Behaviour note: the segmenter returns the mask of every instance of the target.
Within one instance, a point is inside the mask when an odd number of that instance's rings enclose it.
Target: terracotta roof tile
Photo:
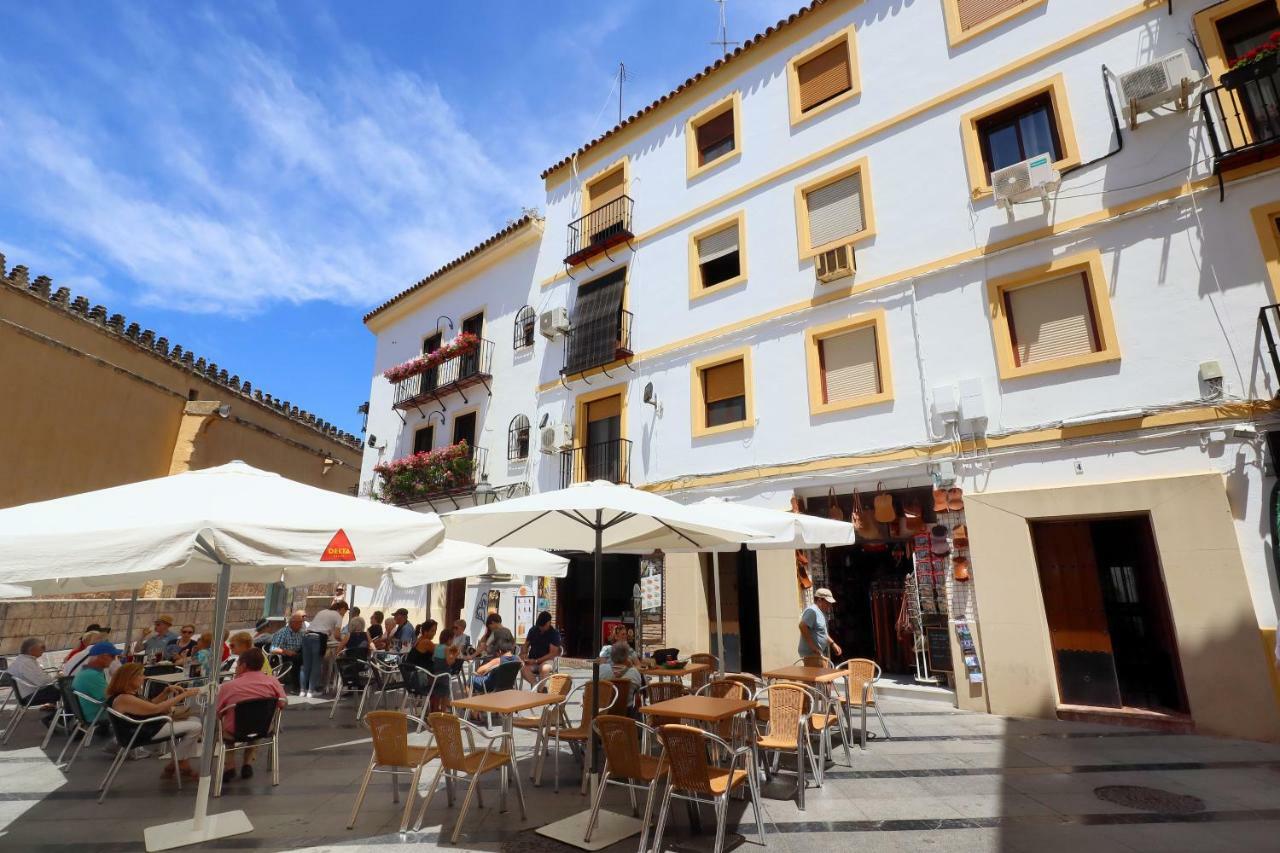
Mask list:
[[[372,318],[414,293],[429,285],[448,272],[464,263],[534,221],[541,221],[541,217],[526,214],[458,257],[448,262],[416,283],[392,297],[365,315],[362,320],[366,323]]]
[[[733,62],[766,39],[793,24],[831,0],[813,0],[808,5],[770,27],[746,40],[742,45],[686,80],[673,90],[624,120],[600,136],[580,147],[573,153],[543,171],[540,176],[545,179],[554,172],[570,164],[574,156],[579,156],[606,140],[641,117],[658,108],[682,92]]]

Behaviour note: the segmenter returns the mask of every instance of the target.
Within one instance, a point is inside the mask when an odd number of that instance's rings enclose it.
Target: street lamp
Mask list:
[[[474,492],[475,505],[487,505],[496,502],[498,497],[496,489],[488,482],[487,473],[482,475],[480,482],[476,486]]]

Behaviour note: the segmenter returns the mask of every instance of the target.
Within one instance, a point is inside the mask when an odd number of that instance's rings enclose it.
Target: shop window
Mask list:
[[[724,99],[713,104],[689,119],[686,127],[687,149],[687,175],[691,178],[713,167],[724,164],[741,152],[741,94],[736,92]]]
[[[739,213],[727,220],[723,220],[691,234],[690,241],[690,298],[694,299],[745,281],[746,269],[744,244],[745,236],[745,220],[743,214]]]
[[[806,258],[867,238],[874,234],[869,201],[869,191],[865,161],[859,162],[796,188],[796,213],[798,221],[799,257]]]
[[[965,115],[962,120],[962,136],[968,176],[973,197],[977,198],[991,194],[991,173],[1042,154],[1050,154],[1055,169],[1061,171],[1080,163],[1063,75],[1059,74],[1041,83],[1014,93]]]
[[[694,424],[693,431],[694,436],[704,436],[751,426],[753,418],[750,394],[750,377],[749,352],[743,350],[720,355],[694,363],[692,368]]]
[[[527,305],[520,309],[514,320],[513,339],[513,349],[517,351],[530,348],[534,345],[535,329],[537,322],[537,315],[533,308]]]
[[[859,85],[854,38],[854,28],[849,26],[792,59],[788,64],[790,114],[793,125],[826,111],[856,95],[859,89]]]
[[[1090,254],[1060,261],[1011,276],[991,280],[988,284],[1001,378],[1005,379],[1118,359],[1119,355],[1099,253]]]
[[[949,45],[955,46],[1003,24],[1010,19],[1043,4],[1047,0],[943,0]]]
[[[876,311],[832,323],[809,330],[806,337],[810,408],[812,414],[820,414],[891,401],[892,395],[884,311]]]
[[[414,434],[413,453],[428,452],[433,449],[434,443],[434,425],[427,425],[416,430]]]

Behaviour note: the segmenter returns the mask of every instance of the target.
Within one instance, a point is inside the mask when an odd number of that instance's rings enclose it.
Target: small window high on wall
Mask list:
[[[528,458],[530,447],[530,422],[524,414],[517,414],[509,424],[508,441],[508,461],[524,460]]]
[[[731,217],[712,224],[690,235],[690,298],[695,299],[742,282],[746,280],[745,235],[745,216],[741,212]]]
[[[851,98],[859,92],[859,80],[854,42],[855,30],[850,26],[832,35],[794,57],[788,62],[790,123],[796,125],[826,111]]]
[[[949,44],[954,47],[1000,26],[1011,19],[1044,4],[1047,0],[943,0],[944,12]]]
[[[697,437],[751,427],[754,419],[751,392],[750,352],[744,349],[721,354],[696,361],[692,365],[693,436]]]

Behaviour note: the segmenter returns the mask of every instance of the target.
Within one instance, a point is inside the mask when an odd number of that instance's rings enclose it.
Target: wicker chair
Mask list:
[[[796,754],[797,790],[797,799],[800,810],[805,809],[805,762],[808,761],[815,780],[821,780],[815,758],[810,748],[808,734],[809,724],[808,719],[813,707],[812,694],[803,686],[786,682],[771,684],[765,691],[770,708],[770,719],[765,733],[756,741],[759,752],[774,752],[772,767],[768,761],[764,762],[765,771],[770,777],[776,772],[781,753]]]
[[[537,730],[536,738],[532,753],[535,757],[534,768],[530,775],[535,785],[540,785],[540,767],[541,759],[548,747],[552,732],[568,722],[564,714],[564,703],[544,705],[536,715],[516,715],[512,720],[514,727],[526,730]],[[571,675],[557,673],[547,676],[534,686],[533,691],[568,697],[573,687],[573,680]]]
[[[636,790],[647,790],[647,796],[638,850],[645,851],[654,797],[660,779],[667,775],[667,768],[658,757],[644,754],[641,733],[646,744],[656,734],[655,730],[628,717],[616,715],[603,715],[596,718],[594,725],[601,742],[605,757],[601,779],[596,789],[584,842],[590,842],[607,786],[611,784],[627,788],[630,797],[633,816],[638,816]]]
[[[728,673],[720,676],[720,679],[739,682],[745,686],[753,697],[761,693],[767,685],[763,679],[750,673]],[[758,704],[755,711],[757,723],[763,724],[767,723],[769,718],[768,706],[764,704]]]
[[[689,663],[709,665],[709,670],[695,673],[690,676],[690,689],[695,692],[707,683],[713,675],[719,672],[719,658],[709,653],[694,653],[689,656]]]
[[[867,709],[871,708],[875,712],[887,740],[891,737],[884,718],[876,702],[875,685],[881,676],[881,669],[877,663],[868,659],[851,659],[840,665],[846,674],[837,684],[843,683],[846,689],[842,694],[837,688],[835,698],[843,713],[847,732],[852,730],[853,714],[855,710],[860,710],[861,715],[860,728],[860,747],[865,750],[867,738]]]
[[[655,835],[655,849],[662,850],[662,838],[673,797],[694,802],[712,802],[716,816],[716,834],[713,853],[721,853],[724,843],[729,797],[739,786],[747,785],[755,812],[760,844],[765,844],[763,818],[760,803],[757,771],[751,749],[744,747],[736,749],[718,737],[695,727],[680,725],[664,725],[659,728],[658,737],[664,747],[662,759],[669,774],[669,784],[663,799]],[[709,747],[723,750],[732,755],[728,767],[721,768],[710,765],[707,759]]]
[[[425,765],[438,756],[438,750],[430,746],[411,746],[408,742],[408,726],[412,722],[420,732],[426,727],[422,720],[397,711],[370,711],[364,719],[372,734],[373,753],[359,788],[347,828],[353,828],[367,791],[373,772],[391,773],[392,779],[393,801],[399,801],[398,778],[400,773],[411,772],[411,782],[402,817],[400,832],[407,830],[421,774]]]
[[[640,704],[645,705],[654,704],[687,695],[689,691],[684,685],[677,681],[652,680],[639,692]]]
[[[595,684],[595,690],[590,689],[593,683],[587,682],[574,689],[569,695],[568,703],[576,692],[581,694],[582,714],[577,725],[557,729],[554,736],[555,744],[555,789],[558,793],[558,760],[562,742],[567,742],[574,754],[582,759],[583,765],[581,793],[585,794],[591,769],[587,762],[586,749],[592,733],[590,723],[593,716],[593,709],[613,707],[619,695],[617,689],[611,682],[603,681]],[[541,755],[536,777],[540,780],[542,759]]]
[[[715,679],[696,691],[695,695],[734,699],[748,701],[753,698],[752,692],[738,680]],[[754,743],[754,738],[750,737],[750,729],[743,725],[743,715],[720,721],[714,729],[714,733],[723,740],[736,744]]]
[[[429,719],[441,765],[432,781],[415,826],[415,831],[421,827],[428,808],[438,788],[441,777],[460,780],[470,778],[468,789],[451,836],[451,842],[456,844],[473,795],[477,796],[481,808],[484,804],[478,788],[480,779],[486,773],[507,768],[511,770],[518,796],[522,821],[527,819],[526,805],[515,756],[513,735],[503,732],[494,734],[450,714],[436,712],[431,714]],[[488,743],[483,749],[474,747],[474,739],[477,735]],[[500,788],[500,798],[505,800],[505,783]],[[464,747],[464,732],[469,745]]]
[[[610,678],[605,680],[614,686],[616,693],[613,701],[606,707],[602,707],[599,711],[600,715],[608,714],[612,715],[627,716],[632,704],[632,692],[635,687],[634,682],[626,678]]]
[[[828,669],[834,668],[834,664],[831,658],[819,655],[810,655],[799,658],[792,666],[816,667]]]

